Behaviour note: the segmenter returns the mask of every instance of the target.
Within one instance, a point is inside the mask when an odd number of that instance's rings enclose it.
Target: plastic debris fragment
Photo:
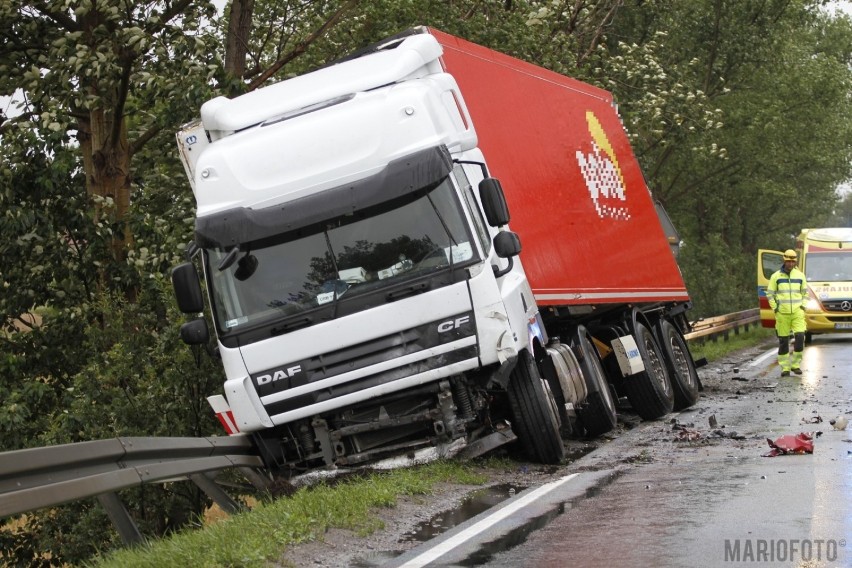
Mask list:
[[[848,424],[848,419],[843,416],[838,416],[838,417],[829,421],[830,425],[832,425],[835,430],[845,430]]]
[[[812,434],[804,432],[794,435],[788,435],[782,436],[774,441],[767,439],[767,441],[772,450],[766,454],[762,457],[774,457],[779,455],[800,454],[812,454],[814,450]]]

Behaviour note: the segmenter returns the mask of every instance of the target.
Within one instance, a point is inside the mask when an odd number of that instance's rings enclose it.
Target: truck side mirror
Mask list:
[[[503,190],[499,180],[490,177],[482,180],[479,184],[480,197],[486,218],[490,226],[495,227],[506,225],[510,219],[509,211]]]
[[[510,272],[513,268],[513,257],[518,255],[521,251],[521,245],[519,236],[515,233],[510,231],[501,231],[494,237],[494,248],[496,253],[499,257],[508,259],[508,264],[505,268],[501,269],[496,265],[491,265],[495,278],[499,278]]]
[[[209,329],[206,320],[203,318],[199,318],[183,324],[180,328],[180,337],[187,345],[200,345],[207,344],[209,340]]]
[[[519,236],[515,233],[510,231],[501,231],[494,237],[494,245],[496,254],[502,258],[510,258],[518,255],[521,251],[521,244]]]
[[[171,277],[176,299],[181,312],[188,314],[196,314],[203,311],[203,301],[199,277],[194,265],[191,263],[187,262],[174,267],[172,271]]]

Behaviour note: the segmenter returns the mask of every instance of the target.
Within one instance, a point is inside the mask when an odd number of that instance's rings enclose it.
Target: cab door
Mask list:
[[[766,294],[766,290],[770,279],[773,273],[780,269],[783,265],[783,253],[775,250],[759,249],[757,259],[757,288],[761,322],[763,327],[771,328],[775,328],[775,319],[773,310],[770,308]]]

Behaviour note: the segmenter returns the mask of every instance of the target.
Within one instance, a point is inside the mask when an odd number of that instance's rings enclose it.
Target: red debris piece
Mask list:
[[[779,455],[798,454],[812,454],[814,450],[813,443],[813,438],[810,433],[802,432],[795,435],[786,435],[779,438],[774,441],[767,439],[768,444],[773,449],[768,453],[763,455],[763,457],[774,457]]]

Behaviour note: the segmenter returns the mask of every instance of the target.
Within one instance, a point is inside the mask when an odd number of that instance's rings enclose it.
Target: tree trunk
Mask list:
[[[243,79],[245,72],[247,51],[254,6],[254,0],[233,0],[231,4],[225,58],[225,71],[237,79]]]
[[[95,223],[102,222],[113,226],[115,230],[111,245],[112,256],[115,262],[120,263],[126,259],[128,248],[132,243],[132,235],[127,225],[127,218],[130,202],[130,157],[126,126],[124,116],[116,117],[102,108],[91,110],[87,120],[80,121],[80,140],[86,178],[87,195],[93,202]]]

